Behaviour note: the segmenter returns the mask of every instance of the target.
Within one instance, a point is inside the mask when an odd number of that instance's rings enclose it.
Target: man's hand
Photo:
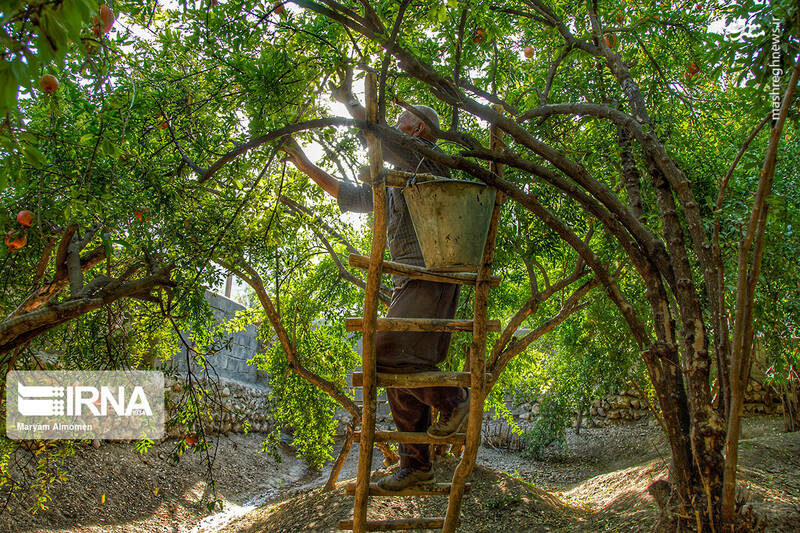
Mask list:
[[[297,167],[304,162],[308,160],[300,146],[291,136],[287,136],[282,139],[280,148],[287,156],[283,159],[292,163]]]
[[[302,149],[292,137],[287,135],[281,140],[279,149],[283,151],[286,155],[283,160],[293,163],[296,168],[307,175],[324,190],[334,198],[338,198],[340,184],[338,180],[315,165],[308,159]]]

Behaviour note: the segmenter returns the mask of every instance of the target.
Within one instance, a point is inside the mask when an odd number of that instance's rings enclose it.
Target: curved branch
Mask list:
[[[492,362],[490,369],[490,374],[488,387],[491,388],[499,378],[503,370],[512,358],[523,351],[534,341],[553,329],[575,312],[585,307],[586,303],[581,301],[585,295],[600,284],[599,279],[595,278],[586,282],[573,292],[564,303],[558,313],[544,322],[517,342],[513,343],[497,355]]]
[[[357,422],[361,423],[361,413],[357,405],[349,398],[334,384],[306,368],[298,359],[296,349],[282,323],[281,318],[266,290],[262,279],[256,270],[247,263],[239,262],[240,268],[217,259],[219,264],[250,285],[255,291],[280,342],[292,370],[302,378],[324,391],[346,409]],[[394,463],[397,459],[396,454],[382,443],[376,443],[388,461]]]
[[[292,370],[308,381],[321,389],[332,397],[344,407],[352,416],[360,418],[360,411],[354,402],[349,398],[334,384],[311,371],[299,362],[296,349],[281,321],[280,316],[275,308],[271,298],[266,291],[264,283],[257,271],[251,265],[241,262],[235,266],[219,259],[215,259],[220,265],[250,285],[255,291],[277,335]]]
[[[209,179],[221,168],[226,164],[239,156],[244,154],[250,150],[266,143],[300,131],[330,126],[346,126],[354,124],[352,120],[344,117],[326,117],[328,118],[315,119],[288,125],[240,144],[222,156],[207,169],[196,182],[203,183]]]
[[[105,280],[106,286],[93,297],[79,297],[66,300],[62,302],[54,303],[15,317],[0,323],[0,355],[56,327],[77,317],[97,309],[122,297],[139,297],[148,295],[155,286],[167,286],[172,284],[169,278],[171,267],[162,267],[152,274],[141,279],[113,286]]]
[[[497,368],[498,360],[514,334],[526,318],[537,312],[540,305],[554,295],[580,279],[586,274],[582,269],[576,269],[571,275],[558,281],[553,285],[548,287],[545,291],[535,293],[515,314],[501,333],[493,348],[487,366],[491,374]]]

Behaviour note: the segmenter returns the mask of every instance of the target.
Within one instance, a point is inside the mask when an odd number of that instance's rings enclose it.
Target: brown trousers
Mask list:
[[[451,334],[444,332],[410,332],[380,331],[376,334],[376,362],[378,372],[407,373],[438,370],[437,365],[446,358]],[[399,432],[425,432],[432,421],[431,407],[447,413],[468,397],[467,389],[456,387],[427,387],[423,388],[387,388],[387,394],[393,418]],[[387,317],[424,318],[453,318],[458,304],[459,285],[418,280],[408,280],[393,292]],[[428,444],[400,444],[401,467],[430,469],[430,452]]]

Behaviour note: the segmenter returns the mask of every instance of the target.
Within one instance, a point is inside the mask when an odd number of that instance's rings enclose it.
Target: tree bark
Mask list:
[[[795,60],[795,65],[782,101],[778,119],[773,126],[747,230],[740,244],[738,257],[736,307],[730,367],[731,408],[725,445],[726,455],[722,499],[722,518],[726,525],[733,524],[735,505],[736,470],[745,385],[749,376],[753,334],[753,308],[756,284],[760,271],[768,206],[767,200],[771,192],[776,166],[778,146],[782,132],[800,75],[800,54]]]

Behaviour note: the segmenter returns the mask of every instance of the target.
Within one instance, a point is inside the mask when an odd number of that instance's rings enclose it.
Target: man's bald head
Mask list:
[[[414,112],[407,110],[402,113],[398,121],[397,128],[409,135],[413,137],[420,137],[435,141],[436,138],[431,129],[423,119],[418,115],[423,115],[436,129],[440,129],[440,123],[438,115],[434,109],[428,106],[422,105],[413,105]]]

